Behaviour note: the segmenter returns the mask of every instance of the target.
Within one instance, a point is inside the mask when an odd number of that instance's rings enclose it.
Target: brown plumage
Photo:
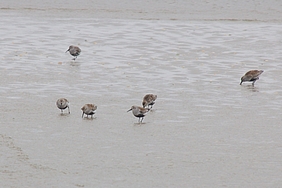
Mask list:
[[[81,50],[79,47],[71,45],[70,47],[69,45],[69,48],[66,52],[70,51],[69,52],[73,57],[74,55],[74,59],[72,60],[75,60],[76,59],[79,54],[80,56]]]
[[[131,109],[134,116],[139,118],[138,122],[141,123],[142,123],[142,122],[144,118],[144,117],[149,110],[149,109],[136,106],[132,106],[127,112],[131,111]]]
[[[155,103],[156,98],[157,100],[157,95],[152,94],[148,94],[144,96],[142,104],[144,109],[147,105],[149,109],[151,109]]]
[[[255,80],[258,80],[260,75],[265,71],[262,70],[252,70],[248,71],[241,79],[241,81],[240,85],[244,82],[253,82],[252,85],[255,85],[253,84],[257,81]]]
[[[93,104],[86,104],[80,109],[83,111],[82,116],[83,118],[84,114],[86,114],[88,119],[88,115],[91,115],[91,118],[93,118],[93,114],[94,115],[97,108],[98,107]]]
[[[63,113],[63,110],[67,108],[68,108],[68,112],[70,113],[69,102],[68,100],[64,98],[59,98],[61,99],[58,99],[56,103],[57,107],[61,110],[61,113]]]

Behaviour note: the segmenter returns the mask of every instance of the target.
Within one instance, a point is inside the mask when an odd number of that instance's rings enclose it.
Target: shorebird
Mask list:
[[[76,59],[79,54],[80,56],[81,50],[79,47],[71,45],[70,47],[69,45],[69,48],[66,52],[70,51],[68,52],[73,56],[74,56],[73,60],[75,60]]]
[[[144,109],[147,105],[149,109],[151,109],[155,103],[156,98],[157,100],[157,95],[152,94],[148,94],[144,96],[142,104]]]
[[[56,104],[59,109],[61,109],[61,113],[63,113],[63,110],[67,108],[68,108],[68,111],[70,115],[69,101],[68,100],[64,98],[61,98],[57,100]]]
[[[241,80],[240,85],[244,82],[253,82],[252,84],[254,87],[254,83],[257,81],[255,80],[258,80],[260,75],[265,71],[261,70],[251,70],[249,71],[245,74],[245,75],[241,77]]]
[[[88,119],[88,115],[91,115],[91,118],[93,118],[93,114],[94,115],[97,108],[98,107],[93,104],[86,104],[80,109],[83,111],[82,115],[82,119],[85,113],[87,116]]]
[[[149,109],[136,106],[132,106],[131,109],[128,110],[127,112],[128,112],[132,110],[132,112],[134,116],[139,118],[138,122],[141,123],[142,123],[142,120],[143,122],[144,117],[149,110]]]

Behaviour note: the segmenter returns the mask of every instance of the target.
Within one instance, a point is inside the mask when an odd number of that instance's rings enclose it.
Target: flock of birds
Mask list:
[[[144,96],[143,101],[142,103],[143,107],[136,106],[132,106],[127,112],[132,111],[132,113],[135,117],[139,118],[138,121],[141,124],[145,116],[152,108],[155,103],[156,98],[157,100],[157,95],[152,94],[148,94]],[[90,115],[92,119],[97,109],[97,106],[94,104],[86,104],[81,108],[82,112],[82,119],[84,116],[84,114],[87,115],[87,119],[89,115]],[[57,107],[61,110],[61,113],[63,113],[63,110],[68,109],[68,113],[70,114],[69,100],[68,102],[68,100],[64,98],[59,98],[56,103]]]
[[[149,112],[155,103],[156,98],[157,100],[157,95],[152,94],[148,94],[144,96],[143,101],[142,103],[143,107],[136,106],[132,106],[127,112],[132,111],[133,115],[138,118],[138,122],[141,124],[147,112]],[[244,82],[251,82],[254,87],[254,83],[258,80],[260,75],[265,71],[262,70],[251,70],[244,74],[241,78],[240,86]],[[82,116],[83,118],[85,113],[86,114],[88,119],[89,114],[90,115],[92,119],[97,109],[97,106],[93,104],[85,104],[81,109],[83,113],[82,112]],[[62,114],[64,109],[68,108],[68,112],[70,113],[69,104],[68,100],[64,98],[59,98],[56,103],[58,108],[61,109]],[[67,51],[65,52],[69,52],[74,58],[72,59],[74,60],[80,55],[81,51],[79,47],[71,45]]]

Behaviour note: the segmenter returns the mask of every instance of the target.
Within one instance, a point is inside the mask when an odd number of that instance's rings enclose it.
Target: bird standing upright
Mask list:
[[[61,110],[61,113],[63,113],[63,110],[67,108],[68,108],[68,111],[70,115],[69,101],[68,100],[64,98],[59,98],[61,99],[58,99],[56,103],[57,107]]]
[[[75,60],[76,59],[79,54],[80,56],[81,50],[79,47],[71,45],[70,47],[69,45],[69,48],[66,52],[70,51],[69,52],[73,57],[74,55],[74,59],[72,60]]]
[[[136,106],[132,106],[127,112],[131,111],[131,109],[134,116],[139,118],[138,122],[141,123],[142,123],[142,122],[144,118],[144,117],[149,110],[149,109]]]

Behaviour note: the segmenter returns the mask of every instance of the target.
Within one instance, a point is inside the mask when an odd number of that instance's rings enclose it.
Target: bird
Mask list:
[[[136,106],[132,106],[127,112],[131,111],[131,109],[134,116],[139,118],[138,122],[141,123],[142,123],[142,122],[144,118],[144,117],[149,110],[149,109]]]
[[[254,82],[255,84],[256,80],[258,80],[260,75],[265,71],[262,70],[252,70],[248,71],[245,75],[241,77],[241,80],[240,85],[242,85],[242,83],[247,81],[249,82],[253,82],[252,84],[254,87]]]
[[[57,100],[56,104],[59,109],[61,109],[61,113],[63,113],[63,110],[67,108],[68,108],[68,111],[70,115],[69,101],[68,100],[64,98],[61,98]]]
[[[94,115],[97,108],[98,107],[93,104],[86,104],[80,109],[83,111],[82,115],[82,119],[85,113],[87,116],[88,119],[88,115],[91,115],[91,118],[93,118],[93,114]]]
[[[147,105],[149,109],[151,109],[155,103],[156,98],[157,100],[157,95],[152,94],[148,94],[144,96],[142,104],[144,109]]]
[[[81,50],[79,47],[71,45],[70,47],[69,45],[69,48],[65,53],[69,51],[69,53],[73,56],[74,56],[73,60],[75,60],[76,59],[79,54],[80,56]]]

